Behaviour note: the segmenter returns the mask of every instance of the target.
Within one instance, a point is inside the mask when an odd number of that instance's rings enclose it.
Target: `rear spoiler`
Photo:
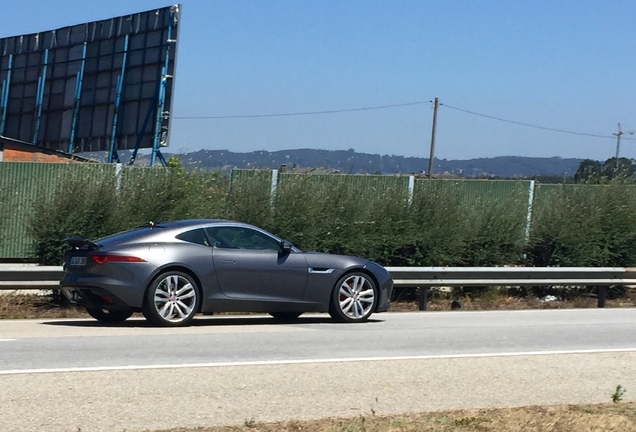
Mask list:
[[[67,243],[71,249],[85,249],[92,250],[99,249],[100,246],[84,238],[80,237],[68,237],[63,240],[63,242]]]

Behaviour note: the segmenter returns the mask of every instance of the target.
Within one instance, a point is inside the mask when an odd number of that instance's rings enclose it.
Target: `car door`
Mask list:
[[[302,301],[305,295],[308,273],[307,261],[302,253],[292,251],[283,254],[279,240],[263,232],[247,227],[225,226],[206,227],[206,232],[212,243],[214,264],[219,285],[222,292],[230,298],[281,302],[285,301]]]

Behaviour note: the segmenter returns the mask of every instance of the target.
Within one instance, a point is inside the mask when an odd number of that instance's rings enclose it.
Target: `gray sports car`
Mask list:
[[[155,325],[168,326],[181,326],[189,324],[197,313],[234,312],[265,312],[280,320],[294,320],[304,312],[328,312],[335,320],[345,322],[363,322],[373,313],[387,311],[393,284],[391,276],[382,266],[363,258],[301,251],[290,243],[254,226],[225,220],[185,220],[163,223],[154,223],[95,241],[75,237],[64,239],[70,248],[64,255],[64,276],[60,283],[65,296],[85,307],[90,315],[102,322],[113,323],[123,322],[136,311],[141,311],[148,321]]]

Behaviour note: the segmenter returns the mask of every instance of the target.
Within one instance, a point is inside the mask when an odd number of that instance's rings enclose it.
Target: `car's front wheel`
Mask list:
[[[337,282],[332,292],[329,312],[334,320],[342,322],[361,322],[366,321],[375,309],[377,302],[377,289],[374,282],[366,273],[360,272],[353,272],[345,275]]]
[[[111,324],[117,324],[123,322],[127,319],[133,314],[133,310],[112,310],[97,308],[85,308],[90,316],[101,322]]]
[[[193,319],[198,310],[200,300],[200,296],[197,284],[192,277],[185,273],[174,271],[170,271],[160,275],[151,283],[149,288],[146,293],[145,303],[142,311],[147,320],[152,324],[162,326],[184,326],[189,324]]]

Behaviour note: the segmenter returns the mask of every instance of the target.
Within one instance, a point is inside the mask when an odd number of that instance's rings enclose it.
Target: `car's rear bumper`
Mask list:
[[[91,308],[113,310],[129,310],[132,308],[121,299],[109,292],[103,289],[92,287],[62,287],[61,291],[71,302],[76,303],[87,308]]]
[[[89,307],[94,306],[110,309],[129,308],[140,309],[143,304],[144,289],[136,286],[133,286],[121,280],[94,275],[66,273],[60,283],[62,289],[74,290],[79,293],[81,297],[76,301]]]

